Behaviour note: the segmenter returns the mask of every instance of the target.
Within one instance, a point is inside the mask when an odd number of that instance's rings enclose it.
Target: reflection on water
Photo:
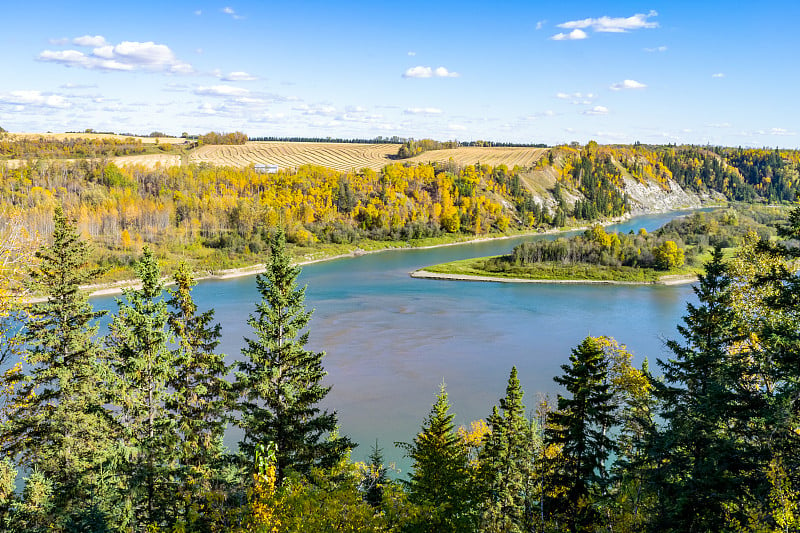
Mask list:
[[[530,236],[513,239],[423,250],[393,251],[305,266],[300,281],[307,285],[306,305],[316,310],[311,321],[309,348],[326,351],[327,384],[334,386],[325,404],[338,412],[342,432],[362,444],[354,453],[354,459],[365,459],[377,437],[387,459],[405,467],[407,463],[393,446],[394,441],[410,441],[430,409],[441,382],[445,382],[459,425],[487,416],[503,394],[511,365],[517,365],[528,408],[533,408],[537,392],[555,395],[558,389],[552,379],[568,359],[569,353],[586,335],[611,335],[632,350],[638,363],[646,356],[653,362],[664,354],[663,338],[676,336],[675,328],[692,293],[689,286],[670,287],[472,283],[409,278],[409,272],[430,264],[472,257],[505,253]],[[214,307],[223,332],[222,351],[237,359],[244,337],[251,334],[245,320],[258,298],[254,277],[201,282],[194,293],[201,310]],[[652,232],[675,214],[640,217],[610,229],[625,232],[643,227]],[[116,311],[113,297],[92,299],[96,306]]]

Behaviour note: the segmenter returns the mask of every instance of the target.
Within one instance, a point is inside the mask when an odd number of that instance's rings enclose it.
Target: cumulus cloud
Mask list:
[[[720,72],[721,73],[716,73],[712,74],[712,78],[724,78],[725,76],[725,74]]]
[[[409,51],[407,54],[407,55],[412,57],[416,56],[416,52],[414,51]]]
[[[412,67],[406,70],[403,75],[404,78],[430,78],[434,77],[445,78],[453,78],[461,76],[456,72],[451,72],[446,68],[441,66],[434,69],[434,68],[423,66],[415,66],[417,67]]]
[[[40,53],[38,60],[59,63],[69,67],[116,71],[132,71],[136,70],[159,71],[186,74],[194,71],[192,66],[177,59],[174,54],[168,46],[150,41],[146,42],[124,41],[116,45],[108,44],[102,36],[86,36],[73,39],[74,44],[86,47],[93,47],[89,53],[73,49],[56,51],[46,50]]]
[[[63,96],[55,94],[43,93],[41,91],[29,90],[18,90],[5,93],[0,93],[0,105],[28,106],[52,108],[62,109],[69,108],[71,105]]]
[[[437,115],[442,114],[442,110],[437,108],[429,107],[424,108],[408,108],[404,110],[404,114],[421,115]]]
[[[617,91],[621,90],[638,89],[643,89],[647,87],[646,85],[635,80],[627,79],[621,82],[612,84],[610,87],[611,90]]]
[[[252,81],[257,79],[257,77],[246,72],[242,71],[236,71],[228,73],[227,75],[221,75],[220,78],[224,81]]]
[[[583,114],[588,115],[604,115],[608,114],[609,111],[607,107],[603,106],[596,106],[592,108],[584,111]]]
[[[579,29],[575,29],[567,34],[562,32],[554,35],[549,39],[556,41],[569,40],[580,40],[585,39],[589,36],[583,30]]]
[[[653,52],[664,52],[668,50],[668,46],[661,46],[650,48],[644,48],[644,51],[652,53]]]
[[[195,89],[195,94],[202,95],[225,97],[243,97],[249,95],[249,91],[243,88],[226,85],[216,85],[207,87],[202,86]]]
[[[72,41],[73,44],[78,46],[93,47],[100,47],[104,46],[108,44],[106,40],[103,36],[97,35],[95,36],[85,35],[80,37],[74,38]]]
[[[639,13],[629,17],[611,17],[605,16],[598,18],[589,18],[578,20],[568,21],[557,25],[558,27],[566,29],[584,29],[589,28],[596,32],[617,33],[623,33],[631,30],[657,28],[659,23],[647,20],[658,15],[657,11],[652,10],[647,14],[643,14]]]

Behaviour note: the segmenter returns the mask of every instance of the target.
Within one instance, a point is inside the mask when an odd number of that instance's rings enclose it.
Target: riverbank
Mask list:
[[[422,269],[409,273],[412,278],[459,281],[480,282],[517,283],[550,284],[590,284],[613,285],[663,285],[672,286],[692,283],[697,280],[697,275],[673,275],[665,276],[655,281],[625,281],[581,279],[537,279],[484,276],[459,274],[436,273]]]
[[[410,241],[402,243],[380,243],[383,247],[372,249],[365,249],[357,247],[346,253],[336,253],[325,256],[324,252],[314,251],[294,263],[299,266],[303,266],[323,262],[351,258],[393,250],[421,250],[466,245],[490,241],[500,241],[529,236],[555,235],[559,234],[587,230],[591,225],[582,225],[555,229],[526,231],[522,231],[499,235],[487,235],[450,242],[430,244],[425,243],[436,239],[423,239],[419,241]],[[263,262],[238,268],[225,269],[204,273],[195,272],[197,281],[212,280],[222,280],[255,275],[262,272],[266,266]],[[131,288],[136,289],[142,287],[134,278],[112,282],[81,286],[82,290],[88,291],[90,297],[121,294],[124,289]],[[609,226],[626,221],[635,217],[630,214],[599,222],[603,226]],[[42,297],[31,297],[23,299],[25,303],[36,303],[46,300]],[[167,277],[164,281],[167,286],[172,284],[172,279]],[[674,212],[691,210],[681,209]],[[653,212],[657,214],[662,212]]]

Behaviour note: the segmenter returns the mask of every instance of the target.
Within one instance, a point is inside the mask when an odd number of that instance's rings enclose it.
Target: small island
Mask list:
[[[760,236],[767,239],[774,237],[777,225],[784,220],[783,209],[767,207],[737,206],[706,213],[699,212],[670,222],[651,234],[641,228],[638,233],[607,233],[601,225],[594,225],[583,233],[568,238],[544,239],[521,243],[506,255],[468,259],[429,266],[411,273],[411,277],[468,281],[546,283],[662,284],[669,285],[694,282],[702,271],[712,248],[719,245],[729,257],[750,237]]]

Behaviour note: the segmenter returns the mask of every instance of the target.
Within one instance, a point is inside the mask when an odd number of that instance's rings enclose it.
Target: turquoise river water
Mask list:
[[[337,410],[342,433],[361,445],[353,452],[353,459],[364,459],[377,438],[387,460],[395,462],[404,470],[408,464],[393,442],[411,440],[429,411],[440,385],[444,380],[458,425],[487,416],[503,394],[510,369],[516,364],[529,410],[533,408],[540,392],[554,397],[559,390],[552,377],[561,373],[560,365],[567,363],[570,351],[589,335],[609,335],[628,346],[639,364],[646,356],[655,368],[655,359],[667,357],[663,340],[677,337],[676,327],[685,311],[686,302],[694,298],[690,285],[668,286],[631,286],[486,283],[414,279],[408,273],[428,265],[465,258],[506,253],[520,242],[534,238],[529,236],[420,250],[396,250],[304,266],[300,282],[307,285],[306,306],[315,310],[310,326],[309,348],[325,351],[326,384],[333,386],[325,401],[326,408]],[[194,296],[201,309],[214,308],[224,336],[220,349],[234,361],[250,331],[245,321],[259,298],[253,276],[223,280],[203,281],[195,289]],[[623,233],[644,227],[650,232],[681,213],[640,216],[609,228]],[[92,298],[95,307],[117,311],[114,297]],[[237,435],[232,433],[229,440],[234,447]]]

